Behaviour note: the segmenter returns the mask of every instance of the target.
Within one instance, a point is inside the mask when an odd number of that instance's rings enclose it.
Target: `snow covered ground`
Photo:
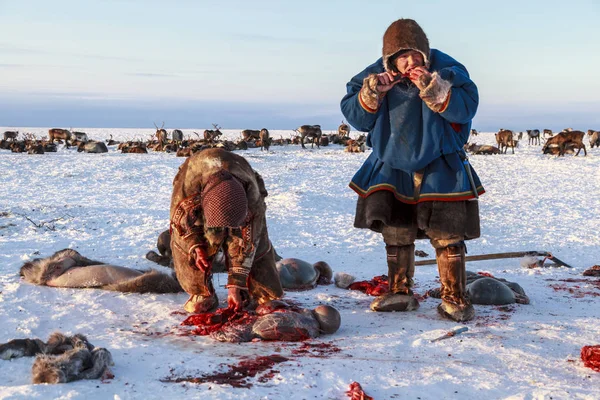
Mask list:
[[[427,298],[416,313],[376,313],[369,311],[370,296],[329,286],[285,295],[309,307],[329,303],[341,311],[343,322],[339,332],[310,342],[329,343],[340,350],[319,356],[317,347],[300,356],[301,343],[219,343],[205,337],[174,336],[185,316],[179,314],[188,295],[127,295],[99,290],[54,289],[21,283],[17,270],[26,261],[70,246],[89,258],[134,268],[167,270],[143,258],[146,252],[155,248],[157,235],[168,227],[171,181],[183,159],[166,153],[122,154],[112,146],[107,154],[85,154],[61,148],[57,153],[34,155],[0,152],[0,344],[15,338],[36,337],[46,340],[53,331],[85,334],[94,345],[109,348],[115,361],[112,381],[82,381],[59,385],[30,385],[31,357],[0,362],[0,398],[23,399],[41,398],[132,399],[178,398],[235,399],[343,399],[350,383],[357,380],[374,399],[477,399],[600,398],[600,374],[584,367],[580,359],[581,346],[600,344],[600,290],[586,283],[562,281],[569,278],[582,278],[582,271],[600,262],[600,185],[600,150],[590,149],[587,157],[542,156],[541,147],[524,144],[512,155],[470,157],[487,191],[481,198],[482,237],[468,243],[469,255],[522,250],[548,250],[575,268],[526,269],[515,259],[468,263],[468,270],[485,271],[522,284],[532,304],[503,307],[476,306],[477,317],[468,324],[468,333],[432,344],[430,340],[460,325],[437,317],[437,299]],[[348,154],[338,145],[311,150],[292,145],[261,152],[258,148],[241,152],[266,181],[269,233],[279,255],[312,261],[325,260],[335,269],[366,279],[386,272],[384,245],[379,235],[352,227],[356,195],[346,185],[368,154]],[[226,370],[244,358],[276,354],[290,359],[275,366],[274,376],[249,378],[250,389],[217,384],[167,383],[160,380],[175,376],[198,376]],[[154,129],[76,129],[86,131],[92,139],[148,139]],[[436,266],[421,266],[416,271],[417,293],[438,286]],[[226,277],[219,273],[215,279],[220,299],[224,302]],[[475,139],[480,144],[493,144],[493,133],[483,133]],[[44,136],[48,129],[22,127],[19,131]],[[420,241],[416,248],[434,255],[428,241]],[[273,137],[289,137],[290,131],[271,131]],[[239,137],[239,130],[228,130],[225,137]]]

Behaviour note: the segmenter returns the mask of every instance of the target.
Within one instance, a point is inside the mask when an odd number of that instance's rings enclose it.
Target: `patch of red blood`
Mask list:
[[[581,350],[581,358],[585,366],[594,370],[595,371],[600,372],[600,345],[595,345],[593,346],[584,346]]]
[[[226,323],[247,324],[252,324],[257,318],[256,314],[252,311],[245,310],[237,312],[231,308],[222,308],[224,309],[219,309],[212,313],[203,313],[192,315],[182,322],[181,325],[186,326],[196,326],[192,333],[201,336],[205,336],[217,331],[223,327]]]
[[[581,298],[587,296],[597,297],[600,296],[600,280],[581,279],[571,278],[565,279],[546,279],[549,281],[553,281],[569,283],[584,283],[587,285],[568,285],[563,283],[559,284],[554,284],[548,285],[556,291],[566,291],[572,294],[576,298]],[[595,291],[585,290],[591,285],[592,289],[596,289],[599,291]]]
[[[348,288],[350,290],[358,290],[369,295],[374,296],[379,296],[389,292],[389,288],[388,277],[385,275],[381,275],[379,276],[375,276],[372,280],[366,281],[360,281],[352,283]]]
[[[249,325],[254,323],[260,316],[272,313],[299,312],[302,309],[296,305],[291,305],[287,302],[280,301],[271,303],[272,306],[266,305],[259,306],[256,311],[245,310],[237,312],[230,308],[219,309],[211,313],[203,313],[191,315],[180,324],[186,326],[196,326],[196,330],[186,331],[180,336],[188,336],[192,335],[205,336],[209,335],[220,330],[227,325]],[[308,330],[301,328],[281,326],[277,328],[275,335],[279,341],[302,341],[310,338]]]
[[[114,374],[109,370],[105,370],[105,371],[101,377],[101,379],[100,377],[102,383],[111,383],[107,381],[109,381],[115,378]]]
[[[495,278],[491,273],[487,272],[483,272],[479,271],[481,272],[477,272],[477,276],[478,275],[486,277]]]
[[[298,349],[292,350],[292,354],[302,356],[314,357],[319,358],[325,358],[330,355],[341,352],[341,349],[337,346],[331,343],[322,342],[318,343],[304,342]]]
[[[430,295],[426,292],[424,295],[420,295],[414,291],[413,296],[417,301],[422,302],[426,300],[429,296]]]
[[[229,365],[230,369],[224,372],[219,372],[211,374],[206,374],[199,377],[173,377],[167,378],[161,381],[174,383],[187,382],[199,384],[206,383],[224,384],[239,388],[252,388],[252,383],[248,382],[248,378],[254,377],[261,373],[269,370],[275,365],[289,360],[290,359],[277,355],[269,355],[241,361],[236,365]],[[271,370],[258,378],[258,382],[266,382],[274,376],[279,371],[275,370]]]
[[[497,326],[502,323],[499,321],[504,321],[508,320],[512,317],[512,313],[513,309],[509,309],[502,307],[497,307],[498,310],[503,312],[496,315],[477,315],[473,320],[476,327],[482,327]]]
[[[352,382],[350,385],[349,390],[345,392],[348,397],[352,400],[373,400],[373,397],[367,395],[364,391],[361,386],[358,382]]]
[[[584,277],[585,276],[600,277],[600,265],[595,265],[583,272]]]

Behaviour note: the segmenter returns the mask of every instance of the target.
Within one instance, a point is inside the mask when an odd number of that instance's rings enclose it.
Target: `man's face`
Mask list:
[[[404,53],[399,56],[395,59],[395,65],[397,69],[400,73],[404,75],[409,73],[414,67],[424,66],[424,60],[423,56],[420,52],[413,50]]]

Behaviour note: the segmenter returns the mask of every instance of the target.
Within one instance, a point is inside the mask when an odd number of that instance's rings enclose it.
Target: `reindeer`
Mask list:
[[[595,146],[600,148],[600,131],[596,131],[588,130],[589,140],[590,147],[593,148]]]
[[[106,141],[108,146],[110,146],[120,144],[120,142],[118,141],[113,140],[113,138],[112,134],[110,134],[110,138],[107,140]]]
[[[345,147],[344,151],[347,152],[356,153],[363,152],[367,149],[365,144],[366,140],[366,136],[363,134],[362,134],[355,139],[352,139],[348,138],[348,139],[345,143]]]
[[[271,139],[269,133],[269,132],[266,128],[260,129],[261,152],[263,150],[263,146],[268,152],[271,143]]]
[[[15,142],[11,143],[10,148],[11,152],[16,153],[21,153],[26,151],[26,145],[25,141],[13,141]]]
[[[501,152],[506,153],[509,146],[512,148],[512,154],[514,154],[515,141],[513,138],[513,131],[501,129],[496,135],[495,133],[496,141]]]
[[[15,141],[19,133],[18,131],[5,131],[3,135],[4,140],[6,140],[10,139],[13,141]]]
[[[320,125],[303,125],[298,128],[293,130],[301,136],[300,141],[301,145],[305,150],[304,141],[307,136],[312,139],[311,150],[316,142],[319,149],[320,147],[320,140],[322,133]]]
[[[351,131],[350,126],[343,121],[342,121],[340,127],[339,125],[337,133],[339,138],[349,137],[350,131]]]
[[[364,143],[360,144],[357,140],[351,139],[349,139],[344,150],[345,152],[356,153],[364,152],[366,149],[366,147]]]
[[[70,131],[65,129],[57,128],[52,128],[48,130],[49,137],[49,141],[53,144],[55,139],[61,139],[65,141],[65,143],[66,143],[72,139],[72,135]]]
[[[94,153],[104,153],[108,152],[108,149],[105,143],[97,141],[88,141],[86,142],[82,142],[78,145],[77,152]]]
[[[553,135],[553,134],[552,130],[548,129],[543,129],[543,137],[547,137],[545,136],[552,137]]]
[[[45,153],[44,146],[41,142],[37,141],[31,143],[26,146],[27,152],[29,154],[43,154]]]
[[[177,143],[181,143],[183,140],[183,132],[179,129],[174,129],[172,132],[172,140]]]
[[[552,137],[547,140],[542,150],[543,154],[551,154],[552,152],[551,147],[555,147],[558,146],[559,150],[558,156],[564,156],[566,150],[569,145],[573,145],[573,146],[578,148],[576,155],[577,156],[582,148],[584,149],[584,155],[587,155],[586,147],[583,143],[584,132],[580,131],[563,131]]]
[[[536,144],[540,145],[540,133],[539,129],[535,129],[531,130],[526,130],[527,133],[529,138],[528,141],[529,144]]]
[[[124,142],[119,144],[118,149],[119,151],[120,149],[122,153],[138,153],[140,154],[147,153],[146,144],[140,141],[127,141],[129,142]]]
[[[212,124],[215,129],[213,130],[204,130],[203,135],[204,139],[209,142],[211,142],[211,143],[219,138],[222,134],[218,125],[219,124]]]
[[[163,121],[160,129],[153,121],[153,123],[156,129],[155,135],[154,135],[160,144],[166,142],[167,138],[167,132],[164,128],[164,121]]]
[[[72,138],[79,142],[85,142],[89,141],[87,134],[85,132],[71,131]]]
[[[465,151],[466,151],[473,154],[480,155],[485,155],[502,154],[500,150],[497,147],[489,145],[478,145],[475,143],[469,143],[464,146]]]
[[[470,131],[470,135],[476,137],[474,136],[478,136],[479,133],[478,132],[476,129],[471,129]]]
[[[523,132],[519,132],[517,139],[517,140],[521,140],[523,137]]]
[[[260,130],[256,130],[246,129],[240,132],[244,141],[253,141],[260,140]]]

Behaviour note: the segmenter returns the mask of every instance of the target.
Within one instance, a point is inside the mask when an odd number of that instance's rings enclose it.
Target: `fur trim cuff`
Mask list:
[[[436,71],[432,76],[431,81],[427,87],[420,91],[420,97],[427,105],[431,109],[435,112],[439,112],[443,109],[450,92],[452,85],[452,83],[441,78]]]
[[[248,288],[248,277],[249,279],[248,273],[250,272],[242,271],[234,272],[230,271],[228,278],[228,282],[226,287],[236,287],[242,289]]]

